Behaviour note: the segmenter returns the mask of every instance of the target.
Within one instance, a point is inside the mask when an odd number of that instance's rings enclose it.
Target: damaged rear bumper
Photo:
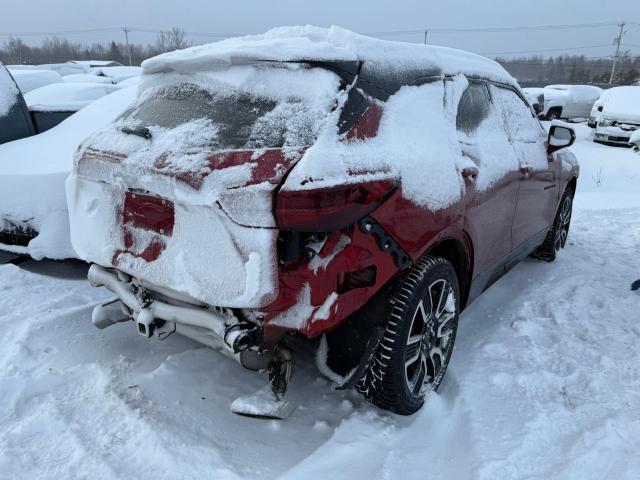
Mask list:
[[[105,268],[94,264],[89,268],[88,279],[93,286],[106,288],[115,294],[122,306],[122,313],[119,317],[107,312],[113,301],[95,307],[92,317],[95,325],[100,329],[117,322],[131,319],[135,322],[137,332],[146,337],[157,336],[161,339],[176,331],[193,338],[195,333],[199,332],[210,340],[202,342],[217,347],[223,347],[232,353],[239,353],[250,348],[257,347],[261,340],[260,328],[255,324],[240,321],[229,309],[193,305],[176,298],[172,299],[147,289],[137,280],[122,272]]]

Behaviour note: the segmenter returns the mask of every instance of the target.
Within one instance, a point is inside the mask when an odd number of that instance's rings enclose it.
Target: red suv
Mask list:
[[[133,320],[140,335],[163,339],[175,331],[230,353],[249,369],[268,370],[274,394],[283,395],[290,377],[292,336],[316,339],[318,368],[343,388],[356,387],[371,403],[400,414],[412,414],[422,406],[426,393],[439,387],[451,356],[460,311],[528,254],[551,262],[566,242],[578,170],[574,155],[562,148],[574,143],[574,131],[556,124],[547,135],[511,75],[489,59],[448,49],[373,40],[341,29],[281,28],[263,35],[234,39],[159,56],[146,62],[137,101],[117,122],[90,137],[78,151],[67,186],[72,242],[79,256],[92,263],[89,280],[114,292],[117,298],[95,309],[92,320],[100,329],[122,320]]]

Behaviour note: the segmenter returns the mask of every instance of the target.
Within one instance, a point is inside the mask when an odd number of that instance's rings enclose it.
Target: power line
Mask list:
[[[445,34],[470,33],[492,33],[538,31],[575,29],[608,27],[620,25],[616,22],[595,22],[593,23],[522,26],[504,27],[442,28],[438,29],[434,28],[428,28],[388,31],[370,32],[364,34],[375,36],[382,36],[408,34],[414,34],[418,33],[423,34],[427,31],[430,33]],[[0,32],[0,36],[24,36],[85,34],[122,31],[122,27],[107,27],[102,28],[74,30],[11,32]],[[228,37],[246,35],[246,33],[231,33],[185,31],[186,34],[194,36],[203,36],[223,38]],[[152,33],[156,34],[166,30],[159,29],[137,28],[129,28],[129,31],[135,31],[145,33]],[[640,26],[639,22],[629,22],[625,25],[632,26]]]
[[[447,34],[464,33],[497,33],[510,32],[533,31],[563,30],[568,29],[598,28],[603,27],[617,26],[618,22],[600,22],[598,23],[566,24],[552,25],[517,26],[511,27],[495,27],[473,28],[450,28],[438,29],[428,28],[429,33]],[[372,32],[366,35],[379,36],[422,33],[426,30],[424,29]],[[629,23],[629,25],[639,25],[635,23]]]
[[[610,47],[610,44],[605,44],[601,45],[595,45],[575,47],[570,47],[550,49],[538,50],[513,51],[499,52],[495,52],[481,53],[481,55],[496,55],[515,54],[538,53],[552,52],[572,50],[577,50],[597,48]]]
[[[0,36],[14,36],[18,37],[31,36],[56,35],[65,35],[82,34],[101,33],[122,31],[121,27],[115,27],[111,28],[90,29],[82,30],[67,30],[55,31],[33,32],[0,32]]]

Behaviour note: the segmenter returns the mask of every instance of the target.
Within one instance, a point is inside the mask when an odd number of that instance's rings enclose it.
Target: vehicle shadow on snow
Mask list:
[[[36,274],[68,280],[86,280],[89,265],[83,261],[70,259],[68,260],[51,260],[47,259],[41,260],[35,260],[29,258],[21,260],[18,266],[22,269]],[[0,262],[3,260],[0,257]]]

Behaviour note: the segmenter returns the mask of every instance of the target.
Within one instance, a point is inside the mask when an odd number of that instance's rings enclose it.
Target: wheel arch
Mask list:
[[[424,255],[443,257],[452,264],[458,278],[461,296],[460,303],[461,309],[464,309],[467,303],[471,284],[473,264],[473,250],[471,240],[465,237],[464,239],[449,237],[440,240],[435,244],[427,249]]]

